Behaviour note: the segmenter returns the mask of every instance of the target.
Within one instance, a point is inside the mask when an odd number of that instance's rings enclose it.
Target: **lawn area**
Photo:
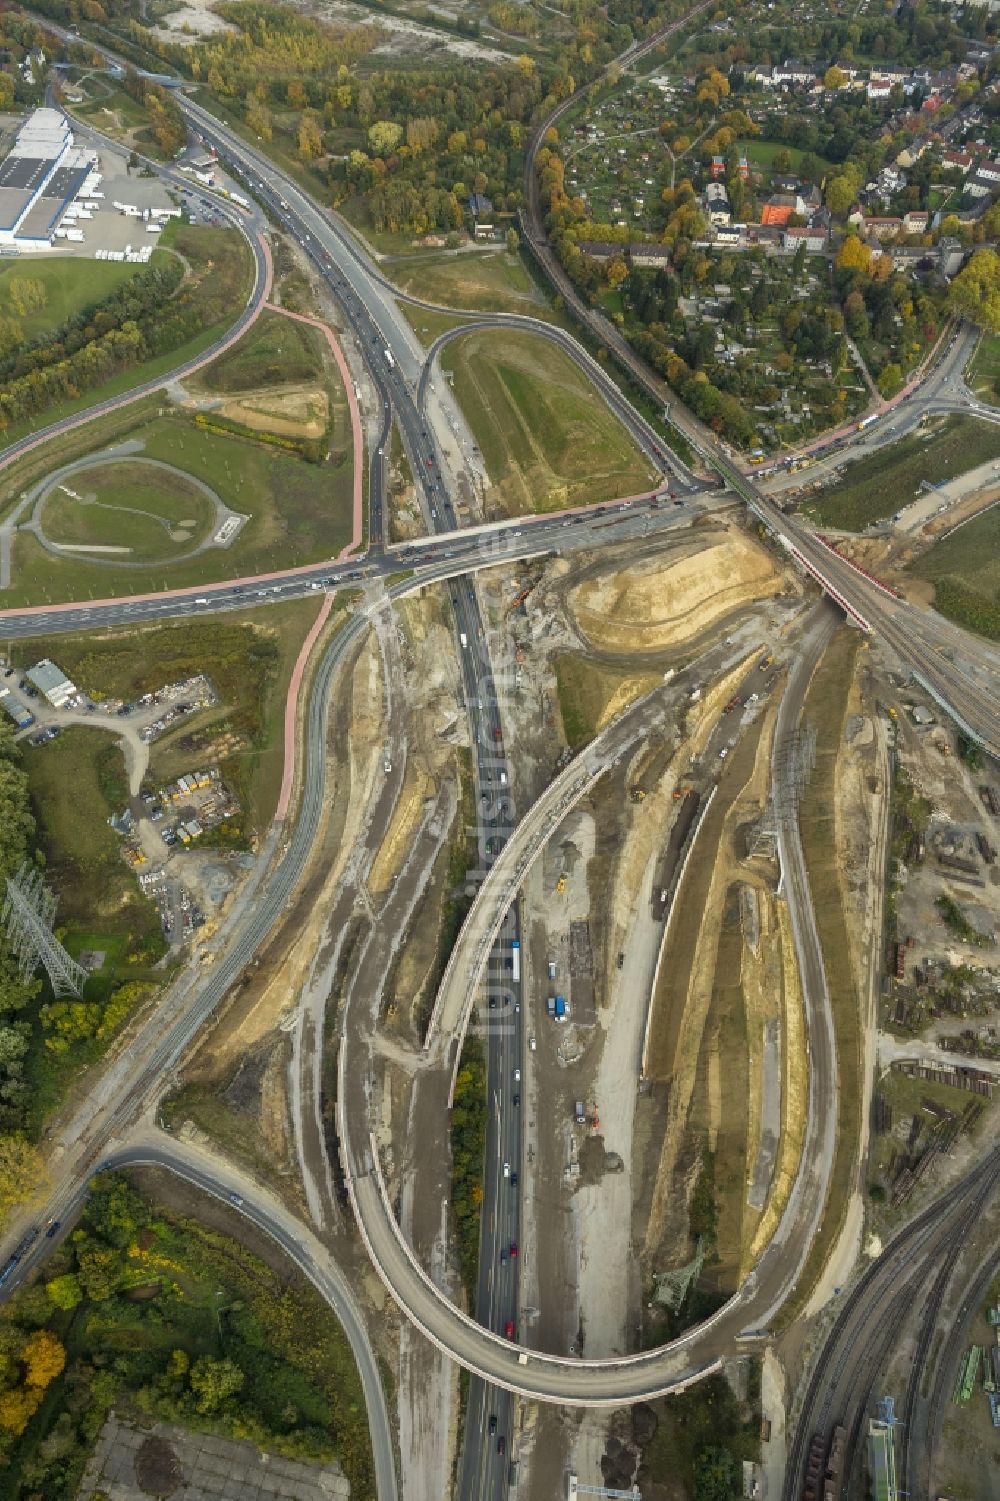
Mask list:
[[[304,599],[193,622],[19,640],[8,645],[13,661],[22,667],[50,655],[76,684],[96,697],[132,697],[201,671],[210,677],[225,713],[195,718],[151,747],[150,781],[163,780],[203,757],[225,731],[232,735],[237,747],[220,763],[223,776],[241,799],[252,833],[259,837],[273,816],[283,771],[283,724],[287,687],[295,660],[319,608],[316,599]],[[70,877],[82,882],[90,850],[101,852],[101,870],[123,883],[146,908],[132,875],[118,859],[119,840],[105,823],[113,802],[120,807],[125,797],[121,755],[105,736],[81,727],[27,753],[29,770],[45,790],[63,776],[62,788],[53,793],[53,817],[59,816],[51,835],[54,855],[72,862]],[[99,760],[105,786],[115,793],[73,805],[79,791],[71,772],[75,757]],[[78,919],[93,926],[104,906],[119,900],[83,884],[75,897]],[[67,743],[78,748],[65,767],[59,765],[58,754]],[[81,821],[78,806],[95,807],[97,813]],[[64,917],[72,911],[68,894],[60,910]],[[97,782],[98,766],[85,773]]]
[[[142,442],[144,455],[169,463],[205,482],[233,510],[250,518],[229,547],[211,548],[184,561],[170,561],[179,548],[163,531],[159,559],[142,572],[75,557],[60,557],[44,551],[33,533],[19,531],[14,540],[12,586],[4,595],[4,605],[110,596],[211,582],[240,574],[250,575],[336,556],[352,536],[352,451],[346,400],[340,387],[334,404],[331,457],[323,463],[311,463],[296,454],[238,434],[206,430],[188,413],[178,411],[143,420],[150,407],[137,408],[135,428],[117,427],[117,435]],[[75,435],[85,453],[94,436],[87,427]],[[86,470],[78,483],[67,481],[75,490],[88,483]],[[130,502],[142,508],[142,492]]]
[[[735,142],[735,146],[745,151],[750,164],[767,171],[773,171],[775,159],[781,152],[787,152],[791,159],[791,171],[796,172],[802,159],[807,153],[802,149],[779,142],[774,142],[755,139],[746,139]],[[834,165],[814,151],[810,153],[818,165],[818,181]]]
[[[842,478],[809,501],[802,511],[821,523],[856,532],[891,515],[919,496],[924,480],[938,485],[1000,455],[1000,428],[970,417],[954,416],[929,424],[920,434],[909,436],[847,466]]]
[[[139,1194],[125,1178],[105,1173],[94,1179],[80,1226],[48,1257],[41,1281],[13,1297],[3,1310],[4,1342],[15,1356],[8,1384],[16,1389],[23,1368],[19,1360],[32,1340],[52,1354],[22,1437],[0,1433],[2,1501],[42,1494],[50,1501],[69,1501],[78,1494],[82,1472],[108,1410],[147,1429],[157,1419],[234,1438],[250,1438],[264,1451],[304,1461],[337,1458],[349,1479],[353,1501],[374,1501],[375,1490],[365,1397],[347,1337],[329,1306],[268,1240],[238,1224],[231,1209],[199,1204],[199,1219],[187,1218],[184,1199],[170,1180],[144,1173],[138,1181],[162,1189],[163,1201]],[[148,1481],[150,1496],[176,1488],[172,1479]]]
[[[842,743],[847,704],[859,646],[857,634],[842,626],[828,647],[810,685],[803,711],[803,724],[816,730],[816,762],[800,804],[800,831],[833,1014],[838,1073],[836,1148],[828,1193],[820,1227],[798,1283],[780,1318],[783,1326],[802,1309],[842,1228],[858,1149],[862,1087],[860,1001],[852,962],[837,864],[830,856],[835,844],[835,784],[838,753]]]
[[[318,331],[275,312],[265,311],[238,343],[198,374],[191,383],[197,387],[223,395],[270,385],[288,385],[322,380],[326,373],[326,363]]]
[[[28,341],[59,326],[75,313],[105,299],[120,286],[134,278],[141,268],[123,263],[99,262],[79,257],[46,257],[36,256],[29,259],[13,260],[0,265],[0,316],[16,319]],[[9,289],[11,280],[28,279],[41,283],[46,293],[45,305],[35,313],[20,315],[11,304]]]
[[[160,376],[166,376],[183,363],[192,360],[217,341],[243,310],[253,288],[254,268],[250,247],[238,231],[205,226],[185,225],[173,219],[160,237],[160,246],[177,250],[191,266],[193,277],[181,285],[185,295],[189,294],[194,308],[200,312],[203,324],[198,333],[175,349],[124,370],[110,380],[79,395],[52,404],[32,418],[10,426],[3,432],[3,446],[65,417],[84,410]],[[81,263],[88,268],[97,263],[86,261]]]
[[[451,307],[521,313],[549,320],[554,319],[554,313],[535,287],[519,255],[512,256],[501,250],[420,255],[388,262],[382,267],[393,282],[403,290],[419,298]]]
[[[649,691],[660,679],[659,674],[634,674],[603,666],[578,653],[563,653],[554,658],[559,706],[567,742],[571,750],[576,750],[594,737],[612,700],[620,699],[622,706]]]
[[[425,347],[429,347],[440,335],[464,324],[469,320],[462,316],[431,311],[406,303],[401,303],[400,307],[404,316]]]
[[[751,1085],[745,993],[740,978],[743,944],[743,932],[738,922],[723,927],[716,954],[712,995],[704,1030],[687,1129],[705,1142],[714,1141],[712,1155],[712,1187],[715,1211],[715,1232],[699,1286],[719,1292],[733,1293],[739,1284],[748,1221],[755,1223],[760,1216],[747,1203],[748,1159],[748,1102]],[[726,1081],[721,1111],[713,1107],[710,1074],[714,1066],[716,1077]],[[738,910],[739,889],[731,886],[726,899],[727,908]]]
[[[82,104],[67,106],[69,112],[115,140],[126,142],[154,160],[165,160],[164,154],[152,132],[150,115],[141,104],[106,76],[98,78],[92,74],[81,84],[88,97]]]
[[[967,1091],[934,1081],[909,1076],[892,1069],[880,1078],[876,1092],[892,1108],[893,1130],[882,1134],[872,1133],[868,1167],[870,1181],[877,1181],[889,1171],[892,1160],[899,1155],[901,1132],[905,1141],[905,1123],[914,1116],[923,1114],[924,1122],[930,1122],[930,1115],[924,1112],[924,1103],[930,1101],[961,1117],[974,1097]],[[973,1127],[973,1137],[979,1131]]]
[[[163,942],[157,910],[142,894],[133,874],[120,859],[121,839],[108,825],[108,815],[126,805],[128,795],[122,756],[117,744],[106,734],[82,726],[69,728],[44,747],[25,747],[25,763],[39,843],[46,860],[48,878],[59,897],[58,920],[71,950],[80,934],[86,934],[96,948],[106,948],[105,938],[121,945],[123,955],[150,963],[163,953]],[[44,653],[32,649],[21,659],[32,662]]]
[[[989,335],[984,333],[967,370],[966,377],[969,385],[980,400],[992,405],[1000,405],[1000,335]]]
[[[61,545],[127,548],[130,562],[156,562],[190,551],[208,536],[217,510],[203,492],[179,470],[165,470],[137,459],[125,459],[89,468],[67,479],[50,491],[42,511],[42,526],[49,541]]]
[[[750,1392],[751,1412],[747,1417],[723,1374],[715,1374],[684,1392],[650,1403],[658,1425],[649,1443],[643,1446],[642,1459],[652,1484],[664,1487],[663,1495],[693,1497],[701,1495],[736,1496],[742,1494],[741,1460],[760,1460],[759,1405],[759,1367],[755,1362],[751,1368]],[[729,1487],[701,1491],[699,1483],[712,1463],[716,1466],[728,1466]]]
[[[486,515],[512,515],[547,511],[638,492],[654,483],[654,473],[587,379],[561,350],[530,334],[491,330],[488,334],[472,333],[449,344],[442,354],[442,366],[452,375],[455,393],[479,445],[494,487],[486,495]]]
[[[934,605],[940,612],[960,625],[996,640],[1000,640],[1000,507],[995,506],[961,527],[950,536],[933,544],[929,550],[909,565],[908,572],[935,585]]]

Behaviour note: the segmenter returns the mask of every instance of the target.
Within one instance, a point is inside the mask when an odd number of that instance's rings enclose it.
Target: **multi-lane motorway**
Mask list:
[[[35,634],[245,605],[336,582],[356,582],[411,566],[417,574],[394,592],[529,552],[594,540],[604,526],[616,538],[675,523],[678,517],[664,504],[574,520],[558,518],[484,529],[467,537],[442,537],[390,554],[383,548],[384,454],[395,415],[433,527],[454,529],[455,517],[431,432],[416,396],[425,358],[383,279],[349,235],[274,167],[190,100],[180,99],[189,118],[308,252],[341,304],[357,338],[382,408],[371,460],[370,557],[349,569],[320,566],[267,580],[243,580],[191,593],[7,614],[7,634]],[[351,1190],[374,1260],[414,1321],[464,1364],[509,1388],[563,1403],[614,1403],[681,1383],[699,1373],[699,1358],[728,1347],[755,1307],[770,1307],[764,1298],[781,1252],[771,1255],[720,1318],[669,1350],[610,1362],[571,1361],[521,1350],[504,1338],[508,1320],[516,1326],[516,1275],[510,1258],[497,1269],[497,1251],[517,1223],[516,1198],[501,1166],[519,1161],[519,1118],[512,1103],[522,1039],[515,996],[509,1022],[490,1030],[491,1161],[495,1175],[486,1204],[499,1209],[490,1227],[479,1303],[490,1333],[463,1319],[436,1290],[428,1287],[385,1214],[378,1159],[363,1128],[369,1114],[363,1099],[348,1111],[343,1142]],[[154,1091],[285,907],[311,847],[324,779],[323,714],[332,674],[361,627],[348,627],[323,657],[309,711],[304,802],[284,858],[254,903],[243,908],[222,958],[209,976],[189,974],[177,988],[173,1011],[160,1019],[160,1035],[113,1071],[65,1159],[61,1193],[76,1192],[112,1133],[126,1124]],[[868,582],[825,553],[737,472],[709,435],[690,427],[703,452],[789,549],[819,571],[854,611],[880,632],[907,665],[916,664],[992,751],[1000,745],[991,661],[983,659],[981,682],[941,669],[935,653],[941,637],[933,620],[885,601]],[[497,769],[496,732],[504,730],[487,645],[474,592],[464,578],[451,586],[458,635],[474,648],[461,647],[467,701],[477,750],[477,797],[488,796]],[[467,1451],[474,1455],[477,1475],[500,1473],[484,1464],[492,1399],[486,1391],[474,1408]],[[502,838],[514,825],[514,807],[509,795],[499,816]],[[502,981],[508,949],[501,944],[493,963]],[[674,463],[672,470],[693,490],[693,479]],[[516,914],[505,937],[516,936]]]

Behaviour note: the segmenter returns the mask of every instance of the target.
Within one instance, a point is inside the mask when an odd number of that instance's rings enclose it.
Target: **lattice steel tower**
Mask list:
[[[16,876],[7,879],[7,893],[0,919],[20,965],[22,978],[28,980],[40,965],[44,967],[56,998],[69,994],[80,996],[87,978],[87,970],[71,957],[54,935],[53,928],[57,899],[46,885],[41,870],[25,861]]]
[[[657,1300],[675,1312],[679,1311],[690,1288],[700,1275],[705,1257],[705,1253],[702,1238],[698,1237],[695,1254],[692,1260],[681,1268],[656,1276],[657,1285],[654,1296]]]

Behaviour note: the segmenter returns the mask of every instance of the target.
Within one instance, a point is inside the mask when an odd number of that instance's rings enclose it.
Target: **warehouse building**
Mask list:
[[[43,659],[27,671],[26,676],[55,709],[63,708],[78,695],[78,687],[49,659]]]
[[[94,151],[76,148],[68,120],[60,110],[42,108],[33,112],[23,124],[10,151],[0,164],[0,244],[27,249],[47,249],[51,247],[56,227],[66,209],[82,188],[97,160]]]

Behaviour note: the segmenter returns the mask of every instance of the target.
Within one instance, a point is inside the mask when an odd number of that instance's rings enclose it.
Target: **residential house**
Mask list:
[[[716,226],[727,225],[731,218],[731,208],[727,190],[724,184],[720,182],[710,182],[706,187],[701,198],[703,213],[708,223]]]
[[[894,238],[903,231],[903,220],[897,216],[867,216],[864,222],[864,229],[866,236],[875,238],[880,243]]]
[[[593,241],[579,241],[578,246],[581,253],[596,261],[603,263],[610,260],[613,256],[623,254],[626,247],[615,242]]]
[[[946,236],[941,239],[937,246],[937,268],[941,274],[950,277],[956,274],[961,267],[966,255],[966,251],[958,239]]]
[[[804,85],[812,83],[816,76],[816,68],[795,59],[789,59],[774,68],[774,77],[777,84],[785,86]]]
[[[966,179],[964,187],[964,194],[969,198],[976,200],[986,198],[995,193],[1000,187],[1000,177],[996,172],[994,163],[986,162],[978,165]]]
[[[632,266],[639,267],[651,267],[662,268],[670,265],[673,251],[671,246],[657,243],[633,243],[627,247],[627,259]]]
[[[891,257],[894,269],[914,272],[932,270],[936,261],[936,250],[930,247],[898,245],[893,245],[883,252]]]
[[[906,234],[926,234],[929,224],[929,212],[925,210],[910,210],[903,214],[903,226]]]
[[[771,179],[771,187],[773,191],[784,193],[796,193],[802,185],[801,180],[792,174],[773,173]]]
[[[720,246],[724,246],[732,248],[741,247],[746,243],[747,225],[739,223],[730,223],[718,227],[715,237],[715,243]]]
[[[783,226],[762,224],[760,225],[748,224],[746,228],[746,237],[748,244],[781,249]]]
[[[792,215],[798,212],[796,196],[791,194],[779,194],[774,194],[763,204],[761,214],[761,224],[765,226],[785,227]]]
[[[803,244],[809,254],[820,254],[827,248],[827,234],[825,228],[818,226],[789,226],[784,229],[782,239],[782,248],[791,253],[798,249]]]

